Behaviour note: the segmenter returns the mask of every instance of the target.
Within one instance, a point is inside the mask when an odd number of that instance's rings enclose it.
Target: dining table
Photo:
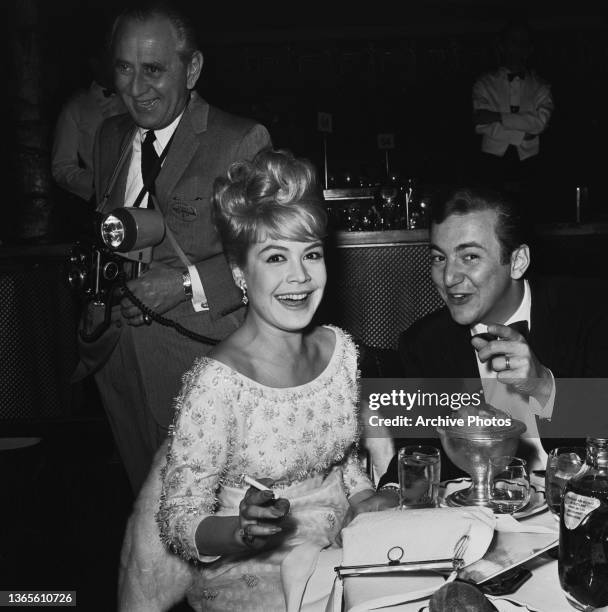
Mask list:
[[[387,612],[428,612],[429,595],[410,601],[408,593],[430,591],[440,588],[445,581],[445,577],[428,573],[421,575],[395,573],[378,576],[356,576],[348,577],[343,580],[343,612],[362,612],[366,610],[382,609]],[[511,594],[489,597],[499,612],[572,612],[573,608],[568,602],[560,586],[558,571],[558,561],[546,551],[521,565],[531,571],[531,577]],[[537,527],[554,530],[555,537],[558,538],[558,521],[543,502],[531,515],[517,519],[522,523],[522,527],[533,529]],[[386,607],[378,608],[374,607],[383,599],[389,598],[394,595],[401,602]],[[544,500],[544,482],[538,477],[532,476],[531,481],[536,490],[542,493]],[[432,537],[432,525],[429,525],[429,537]]]

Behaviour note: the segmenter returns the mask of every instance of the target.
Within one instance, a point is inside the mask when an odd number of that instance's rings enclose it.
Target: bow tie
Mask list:
[[[525,73],[526,72],[523,71],[519,72],[515,72],[509,73],[508,72],[507,77],[510,83],[514,78],[519,77],[522,81],[525,77]]]
[[[521,321],[516,321],[508,325],[510,327],[519,333],[527,340],[529,335],[528,321],[524,320],[519,320]]]
[[[520,320],[509,324],[508,327],[510,327],[516,331],[523,336],[527,341],[529,332],[528,324],[526,320]],[[484,332],[486,333],[475,334],[474,337],[480,337],[486,341],[490,341],[498,339],[498,336],[495,335],[488,332]]]

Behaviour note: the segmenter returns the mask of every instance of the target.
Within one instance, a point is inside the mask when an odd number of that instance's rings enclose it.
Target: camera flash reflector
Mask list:
[[[122,207],[113,210],[104,217],[100,226],[100,237],[102,241],[110,250],[122,253],[126,253],[154,246],[161,242],[165,234],[165,224],[163,216],[158,210]]]
[[[103,241],[108,248],[117,249],[123,243],[125,236],[125,227],[122,221],[112,214],[109,214],[103,221],[101,227],[101,236]]]

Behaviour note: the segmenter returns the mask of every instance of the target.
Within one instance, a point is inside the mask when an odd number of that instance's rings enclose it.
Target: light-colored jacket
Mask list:
[[[520,160],[524,160],[538,154],[540,143],[539,135],[547,128],[554,106],[550,86],[533,72],[527,72],[522,80],[517,76],[511,83],[507,77],[508,73],[507,68],[501,68],[495,71],[484,74],[473,85],[473,110],[486,109],[501,113],[501,121],[474,126],[476,133],[482,135],[481,150],[485,153],[503,156],[509,145],[514,145],[517,149]],[[512,105],[520,107],[518,112],[512,112]],[[532,139],[524,139],[526,134],[534,135]]]

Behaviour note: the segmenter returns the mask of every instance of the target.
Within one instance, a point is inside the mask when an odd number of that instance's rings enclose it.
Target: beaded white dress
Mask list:
[[[320,550],[334,546],[348,508],[347,498],[365,489],[374,489],[357,458],[359,427],[357,408],[358,392],[357,352],[353,341],[340,329],[331,327],[335,335],[334,351],[324,371],[315,379],[298,387],[274,388],[265,386],[208,357],[200,358],[184,379],[184,385],[176,404],[176,414],[163,479],[161,501],[157,519],[163,542],[183,559],[201,561],[187,600],[195,610],[215,611],[296,610],[306,601],[315,601],[315,594],[305,593],[308,578],[314,570]],[[200,557],[195,542],[195,531],[201,520],[210,515],[236,515],[246,489],[239,478],[245,473],[256,478],[274,478],[276,495],[290,500],[290,512],[277,547],[269,552],[226,557]]]

